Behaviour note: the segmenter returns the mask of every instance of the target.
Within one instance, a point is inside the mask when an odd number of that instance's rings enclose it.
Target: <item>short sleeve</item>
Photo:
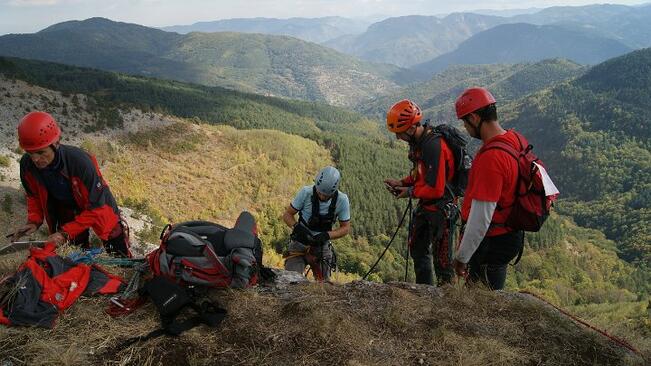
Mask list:
[[[335,212],[337,216],[339,221],[350,221],[351,217],[350,212],[350,205],[348,197],[344,194],[340,192],[338,196],[337,208]]]
[[[291,203],[291,205],[295,210],[300,211],[304,208],[306,199],[308,196],[308,192],[311,188],[306,186],[299,190],[294,198]]]

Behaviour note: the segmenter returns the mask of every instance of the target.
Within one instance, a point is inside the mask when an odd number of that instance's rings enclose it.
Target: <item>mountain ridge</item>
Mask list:
[[[587,32],[582,32],[558,26],[546,25],[533,25],[525,23],[503,24],[476,34],[460,44],[456,50],[436,58],[428,62],[413,66],[412,69],[420,72],[433,74],[439,72],[452,65],[474,63],[479,64],[531,62],[549,58],[561,57],[583,64],[595,64],[631,51],[629,47],[618,41],[606,38]]]
[[[0,36],[0,54],[7,56],[30,58],[162,78],[173,79],[212,86],[221,86],[264,94],[313,100],[324,100],[333,104],[348,105],[356,100],[403,82],[410,72],[393,66],[367,63],[325,47],[286,36],[272,36],[256,34],[214,33],[192,33],[186,36],[132,24],[115,22],[101,18],[92,18],[85,21],[72,21],[50,27],[38,34]]]
[[[251,18],[236,18],[197,22],[190,25],[163,26],[162,30],[184,34],[192,32],[218,32],[222,31],[284,35],[290,36],[314,43],[320,43],[348,34],[354,34],[363,32],[369,24],[365,21],[337,16],[314,18],[295,17],[284,19],[259,17]]]

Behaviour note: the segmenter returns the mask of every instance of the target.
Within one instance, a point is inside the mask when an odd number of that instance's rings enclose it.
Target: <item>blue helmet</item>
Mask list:
[[[318,173],[315,178],[315,186],[317,191],[325,195],[330,196],[334,195],[335,192],[337,192],[339,183],[341,178],[340,172],[335,168],[331,166],[327,166]]]

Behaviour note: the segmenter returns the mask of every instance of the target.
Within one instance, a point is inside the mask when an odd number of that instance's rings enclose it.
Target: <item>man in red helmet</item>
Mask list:
[[[472,137],[483,140],[482,146],[475,156],[470,173],[461,213],[465,228],[461,242],[455,254],[454,268],[457,274],[466,277],[472,282],[481,281],[491,289],[498,290],[504,287],[507,271],[508,263],[522,252],[524,233],[519,230],[514,230],[504,225],[515,200],[518,175],[518,163],[507,151],[494,148],[487,148],[488,144],[499,141],[509,144],[519,151],[521,144],[528,145],[525,139],[513,130],[504,130],[498,123],[495,98],[484,88],[475,87],[465,90],[458,98],[455,104],[457,117],[463,120],[465,128]]]
[[[433,285],[433,262],[438,285],[451,283],[454,273],[452,266],[452,242],[449,227],[450,213],[444,208],[454,199],[446,188],[446,183],[452,180],[455,169],[453,153],[445,140],[436,133],[426,124],[421,124],[422,113],[418,105],[409,100],[402,100],[392,106],[387,115],[387,127],[389,131],[396,134],[396,138],[408,142],[410,148],[409,157],[413,164],[413,168],[411,174],[401,179],[388,179],[384,181],[389,191],[399,198],[409,197],[420,199],[415,210],[409,236],[410,253],[414,261],[416,283]]]
[[[69,241],[78,245],[88,246],[89,242],[89,227],[103,241],[107,251],[122,256],[130,257],[127,224],[121,220],[116,202],[101,174],[95,158],[79,148],[60,144],[60,128],[52,116],[44,112],[31,112],[22,119],[17,127],[19,145],[25,152],[20,162],[20,173],[21,181],[26,193],[27,205],[27,222],[14,233],[13,240],[32,233],[45,221],[48,226],[50,235],[47,240],[60,244]]]

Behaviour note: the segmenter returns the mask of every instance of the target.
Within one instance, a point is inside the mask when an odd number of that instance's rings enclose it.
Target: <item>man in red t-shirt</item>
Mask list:
[[[438,285],[450,283],[454,275],[452,264],[452,241],[449,231],[449,212],[443,208],[454,199],[446,187],[446,183],[452,180],[455,169],[453,152],[444,139],[438,134],[434,133],[430,126],[421,124],[422,114],[420,109],[413,101],[403,100],[391,107],[387,115],[387,128],[399,139],[408,142],[410,147],[409,158],[413,163],[413,169],[410,175],[402,179],[388,179],[384,181],[388,189],[398,198],[410,197],[420,199],[415,210],[409,236],[410,253],[414,261],[414,269],[416,276],[416,283],[433,284],[433,262]]]
[[[474,159],[465,193],[461,214],[465,227],[461,242],[455,254],[454,266],[457,274],[461,276],[467,276],[470,281],[481,281],[491,289],[496,290],[502,289],[505,283],[508,263],[521,253],[524,235],[523,231],[516,231],[504,225],[515,199],[515,192],[518,175],[517,161],[505,151],[500,149],[486,149],[487,145],[496,141],[501,141],[513,146],[517,150],[521,149],[518,135],[526,145],[525,140],[513,130],[503,130],[498,121],[494,97],[484,88],[475,87],[465,90],[455,103],[457,117],[463,120],[465,128],[473,138],[481,139],[483,144]]]

